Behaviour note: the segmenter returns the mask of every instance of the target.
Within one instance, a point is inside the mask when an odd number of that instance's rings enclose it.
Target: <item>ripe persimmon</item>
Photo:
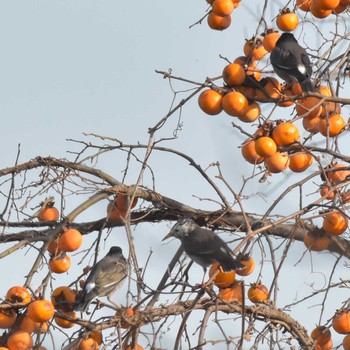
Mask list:
[[[123,317],[130,317],[134,315],[134,311],[133,308],[129,307],[125,309],[122,312]],[[120,325],[120,327],[125,329],[130,327],[132,325],[125,320],[121,320]]]
[[[333,10],[339,6],[340,2],[340,0],[311,0],[314,2],[314,6],[320,9],[321,10]]]
[[[71,265],[71,260],[69,256],[63,253],[62,252],[59,256],[50,258],[49,263],[50,270],[53,274],[54,273],[60,274],[68,271]]]
[[[54,313],[54,307],[53,305],[50,301],[42,299],[44,300],[37,300],[29,304],[27,310],[28,316],[35,322],[43,323],[49,320],[53,317]]]
[[[319,124],[321,120],[320,113],[319,115],[307,117],[304,117],[302,120],[302,124],[305,130],[311,133],[315,133],[319,132]]]
[[[309,153],[303,151],[301,152],[297,152],[289,155],[289,159],[290,161],[289,165],[289,169],[297,173],[305,171],[313,162],[313,156]]]
[[[31,294],[27,288],[20,286],[14,286],[9,289],[6,294],[5,300],[10,303],[21,303],[28,304],[31,300]]]
[[[198,104],[202,111],[210,115],[216,115],[222,112],[222,94],[216,91],[211,89],[206,89],[208,90],[205,90],[199,95],[198,100]]]
[[[244,112],[248,105],[248,101],[244,95],[236,91],[235,91],[225,94],[222,100],[222,105],[223,109],[228,115],[235,116],[244,113]]]
[[[292,12],[288,9],[284,9],[277,17],[276,20],[276,24],[279,29],[286,32],[293,31],[298,25],[298,17],[296,13]]]
[[[213,281],[215,285],[219,288],[227,288],[233,285],[235,278],[236,274],[234,270],[225,272],[221,267],[219,263],[216,263],[212,264],[209,271],[209,275],[210,279],[216,274],[216,275]]]
[[[98,350],[99,345],[98,344],[95,339],[94,339],[90,337],[89,338],[81,340],[81,343],[80,341],[78,350]]]
[[[235,301],[241,303],[243,302],[243,282],[241,281],[236,281],[232,286],[228,288],[220,289],[218,296],[219,298],[228,303],[231,303]]]
[[[320,102],[321,102],[319,98],[313,97],[310,96],[298,101],[296,104],[296,110],[298,115],[304,117],[313,117],[320,116],[322,112],[322,106]]]
[[[72,311],[75,304],[76,298],[76,292],[72,289],[66,286],[62,286],[57,288],[52,292],[51,297],[51,301],[54,307],[62,311]]]
[[[275,46],[277,41],[280,37],[281,35],[280,33],[273,30],[273,29],[269,29],[271,30],[268,30],[264,38],[263,39],[263,45],[266,51],[270,52]]]
[[[331,171],[327,171],[327,177],[331,183],[332,184],[336,184],[340,182],[345,181],[350,175],[350,170],[345,169],[343,170]],[[339,163],[335,164],[331,164],[331,167],[328,169],[332,170],[338,168],[345,168],[349,167],[349,165],[344,163]]]
[[[327,10],[319,8],[315,2],[316,1],[312,1],[310,5],[310,11],[313,16],[317,18],[322,19],[328,17],[332,12],[332,10]]]
[[[346,350],[350,350],[350,334],[346,335],[343,339],[342,346],[343,344],[343,349]]]
[[[245,81],[246,75],[245,71],[244,70],[240,64],[236,63],[231,63],[226,66],[223,70],[222,75],[224,81],[228,86],[241,85]]]
[[[58,316],[55,316],[54,319],[55,322],[59,327],[64,328],[70,328],[74,326],[75,324],[74,322]],[[64,314],[72,318],[76,318],[76,313],[73,311],[66,311],[68,312],[64,312]]]
[[[138,350],[144,350],[144,346],[143,348],[140,344],[136,344],[135,346],[129,345],[124,349],[127,350],[135,350],[133,349]]]
[[[263,58],[267,53],[267,52],[263,45],[263,39],[261,38],[257,38],[255,39],[254,37],[246,41],[243,48],[244,53],[246,57],[251,57],[255,60],[259,60]]]
[[[49,201],[41,208],[38,215],[38,219],[40,222],[51,221],[57,221],[59,218],[59,212],[57,208],[55,207],[54,206],[54,202],[50,201]]]
[[[83,238],[82,239],[82,234],[77,229],[71,228],[67,228],[69,229],[65,229],[58,239],[58,248],[66,252],[72,252],[76,250],[81,246]]]
[[[36,322],[31,319],[26,313],[19,324],[19,329],[25,331],[29,333],[32,333],[38,331],[44,324],[45,323]]]
[[[277,152],[277,146],[274,140],[270,137],[266,136],[258,137],[255,141],[255,147],[256,153],[260,156],[264,158],[271,156]]]
[[[350,333],[350,313],[347,309],[343,311],[338,311],[335,315],[332,321],[332,326],[335,331],[340,334],[346,334]]]
[[[225,16],[220,16],[215,13],[212,10],[207,17],[207,22],[210,28],[214,30],[221,30],[221,31],[226,29],[230,26],[231,22],[231,15]]]
[[[97,330],[93,330],[95,331],[90,332],[89,337],[95,340],[99,346],[101,344],[103,339],[102,340],[102,335],[101,331]]]
[[[243,156],[245,160],[252,164],[259,164],[263,162],[264,158],[260,156],[256,153],[255,146],[255,139],[248,139],[242,144],[241,151]]]
[[[340,134],[344,129],[346,125],[344,118],[341,115],[337,114],[333,114],[328,117],[322,118],[321,119],[319,123],[319,129],[320,133],[324,136],[334,137]]]
[[[266,286],[265,286],[259,282],[257,283],[253,283],[249,289],[248,290],[248,298],[251,302],[256,303],[260,303],[266,301],[268,298],[269,292]]]
[[[298,129],[293,123],[289,122],[281,122],[283,123],[280,123],[273,129],[272,133],[272,137],[278,147],[281,146],[289,145],[293,143],[298,141],[300,137],[300,134]]]
[[[238,115],[237,114],[238,119],[242,121],[242,122],[249,123],[253,122],[258,119],[261,113],[260,105],[256,102],[254,101],[250,103],[249,103],[247,107],[243,112]]]
[[[297,7],[303,11],[307,12],[310,11],[310,7],[312,0],[296,0],[296,3]]]
[[[51,239],[47,248],[48,251],[51,256],[56,256],[60,254],[61,252],[61,251],[58,247],[58,241],[55,237],[54,239]]]
[[[255,262],[253,258],[249,256],[245,257],[244,257],[239,261],[246,267],[242,269],[238,269],[236,270],[236,274],[242,276],[247,276],[251,274],[254,271],[255,267]]]
[[[265,158],[264,163],[267,170],[272,173],[279,173],[283,171],[288,168],[289,164],[289,158],[288,153],[284,152],[277,152],[270,156]]]
[[[114,203],[119,210],[123,213],[127,213],[126,212],[129,207],[129,205],[131,209],[135,207],[138,201],[138,197],[134,197],[132,203],[130,203],[130,196],[124,194],[120,194],[116,196],[114,200]]]
[[[229,15],[233,12],[234,8],[234,4],[233,4],[232,0],[214,0],[212,4],[212,11],[218,15],[221,16],[225,16]]]
[[[24,331],[20,330],[15,332],[10,335],[7,341],[7,347],[11,350],[31,350],[33,346],[33,340],[30,334]]]
[[[325,184],[322,184],[320,187],[320,194],[323,198],[325,195],[325,199],[331,200],[334,199],[336,190],[335,192],[333,189],[331,192],[329,186]]]
[[[339,235],[343,233],[347,230],[348,224],[348,220],[346,216],[342,213],[336,210],[329,212],[324,216],[323,221],[323,227],[324,231],[330,234],[335,235]]]
[[[0,328],[3,329],[11,328],[15,323],[17,318],[17,313],[13,310],[11,309],[7,309],[9,310],[0,310]]]
[[[327,343],[328,343],[331,338],[331,334],[330,329],[324,326],[317,326],[317,327],[313,329],[310,335],[313,340],[319,345],[324,345]]]
[[[314,251],[322,251],[328,248],[330,242],[330,238],[325,234],[321,233],[313,233],[315,232],[308,231],[304,236],[304,244],[309,250]]]

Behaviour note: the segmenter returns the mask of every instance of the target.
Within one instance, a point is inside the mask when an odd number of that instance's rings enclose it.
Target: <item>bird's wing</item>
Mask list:
[[[275,49],[271,52],[271,56],[270,57],[272,65],[285,70],[297,69],[298,65],[297,59],[296,58],[292,51],[288,49],[283,47],[284,48],[275,47]]]
[[[120,273],[120,275],[125,276],[127,272],[125,264],[120,261],[116,261],[115,259],[103,259],[92,268],[88,277],[84,285],[86,286],[93,285],[102,286],[107,287],[104,282],[105,280],[109,281],[110,280],[109,276],[112,274],[116,274]],[[99,263],[103,261],[103,265]],[[114,280],[113,285],[115,282],[119,282]]]
[[[203,228],[195,231],[195,233],[191,234],[190,239],[184,239],[183,242],[184,249],[188,254],[203,255],[209,255],[217,252],[222,249],[229,254],[230,251],[225,242],[218,236],[213,232],[209,230]]]

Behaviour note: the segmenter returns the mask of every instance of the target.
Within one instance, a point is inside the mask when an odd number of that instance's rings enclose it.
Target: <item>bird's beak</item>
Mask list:
[[[171,237],[173,237],[173,232],[171,231],[161,240],[163,241]]]

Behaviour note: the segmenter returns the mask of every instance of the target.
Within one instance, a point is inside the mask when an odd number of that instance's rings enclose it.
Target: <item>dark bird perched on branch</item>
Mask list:
[[[217,235],[212,231],[208,229],[202,228],[191,219],[187,218],[179,221],[173,226],[171,230],[162,240],[165,240],[171,237],[174,237],[179,239],[186,254],[195,262],[201,266],[206,270],[207,267],[215,262],[220,264],[224,271],[229,271],[245,267],[236,258],[234,258],[232,252],[225,242]]]
[[[277,42],[275,47],[271,52],[270,57],[271,63],[276,74],[281,78],[288,83],[295,82],[299,82],[304,92],[311,92],[315,90],[311,83],[310,78],[312,74],[312,66],[308,55],[304,48],[299,45],[293,34],[289,33],[283,33]]]
[[[107,255],[94,265],[90,272],[90,273],[85,282],[83,289],[79,295],[78,295],[76,304],[74,308],[77,311],[85,311],[88,307],[91,301],[96,297],[107,296],[109,301],[114,304],[110,299],[111,295],[121,286],[127,276],[128,264],[122,253],[122,249],[117,246],[112,246]]]

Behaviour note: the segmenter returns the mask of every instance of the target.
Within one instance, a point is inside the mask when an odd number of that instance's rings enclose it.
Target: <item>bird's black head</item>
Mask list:
[[[122,249],[118,246],[112,246],[109,251],[108,254],[109,255],[121,255],[122,253]]]
[[[282,33],[282,34],[279,39],[278,38],[277,44],[280,43],[286,42],[290,41],[295,42],[297,41],[292,33],[289,33],[285,32],[287,33]]]

